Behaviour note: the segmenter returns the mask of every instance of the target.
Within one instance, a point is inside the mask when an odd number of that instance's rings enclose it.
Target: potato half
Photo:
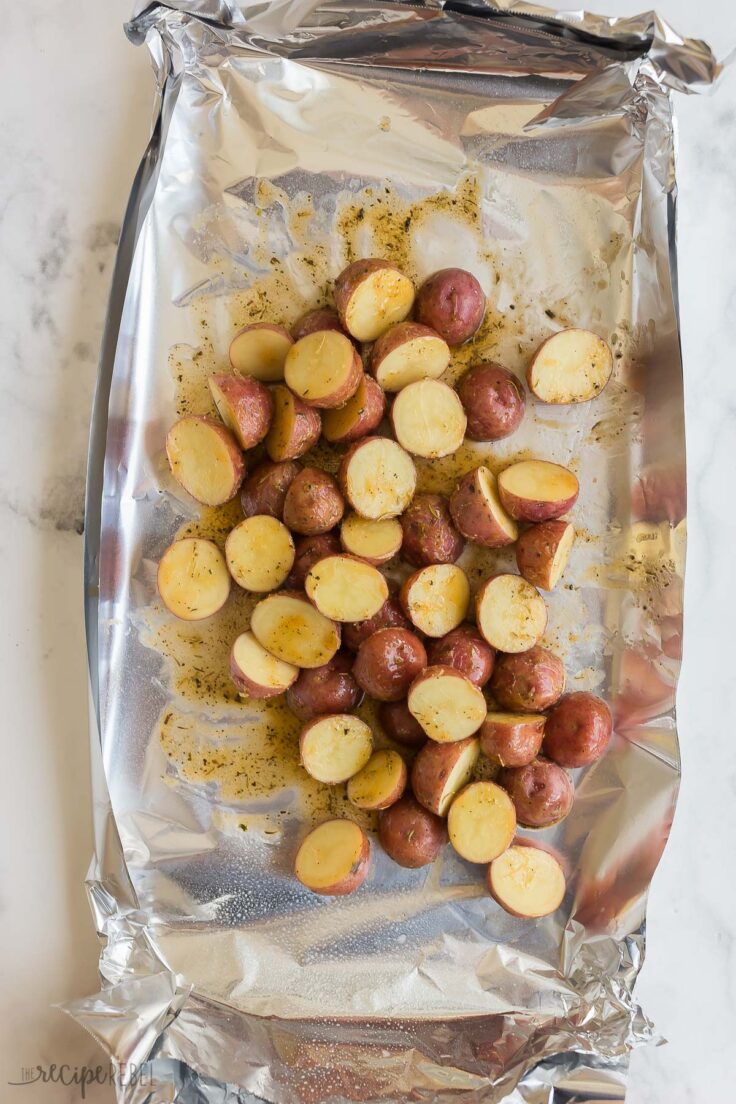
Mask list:
[[[157,578],[158,591],[166,608],[178,618],[188,621],[200,620],[212,615],[224,606],[230,592],[230,580],[225,559],[219,549],[212,541],[196,538],[187,538],[175,542],[166,549],[159,563]]]
[[[393,750],[383,749],[373,753],[367,764],[348,781],[347,794],[350,801],[358,807],[369,810],[383,810],[394,804],[403,794],[407,781],[407,768],[400,754]]]
[[[456,391],[438,379],[422,379],[407,386],[400,391],[394,400],[391,412],[391,419],[397,442],[411,454],[425,458],[440,458],[454,453],[462,445],[467,424],[466,415]]]
[[[562,520],[551,520],[531,526],[521,534],[517,542],[516,551],[517,564],[521,575],[535,586],[545,590],[552,590],[559,581],[565,569],[575,538],[575,531],[573,525]]]
[[[571,509],[578,497],[579,485],[576,476],[567,468],[549,461],[529,460],[519,462],[505,469],[498,477],[498,490],[501,501],[506,511],[516,520],[539,522],[559,518]]]
[[[244,376],[249,376],[268,383],[283,379],[286,356],[292,345],[292,338],[284,327],[267,323],[255,323],[245,327],[232,340],[229,351],[229,357],[231,365],[235,371]]]
[[[307,888],[320,895],[337,896],[345,895],[358,889],[367,875],[370,859],[370,845],[367,835],[359,825],[347,820],[334,819],[323,823],[309,833],[298,850],[295,862],[295,873],[298,880]]]
[[[486,547],[500,547],[514,542],[518,535],[518,526],[506,511],[499,498],[496,479],[489,468],[480,466],[461,478],[449,501],[450,512],[458,530],[469,540]]]
[[[286,384],[307,406],[326,409],[341,407],[356,393],[363,376],[362,361],[351,340],[335,330],[324,330],[312,333],[300,339],[289,349],[284,366],[284,376]]]
[[[547,620],[547,609],[543,598],[533,586],[520,576],[509,574],[501,574],[487,580],[478,591],[476,598],[476,621],[482,636],[491,646],[504,653],[518,653],[526,651],[538,643],[546,630]]]
[[[308,406],[284,385],[277,385],[272,390],[274,408],[272,422],[265,440],[266,449],[271,461],[278,462],[296,459],[309,450],[319,439],[321,432],[321,419],[318,411]]]
[[[338,650],[340,643],[340,631],[338,626],[319,612],[304,595],[297,592],[280,592],[268,596],[257,604],[251,616],[251,630],[258,641],[267,651],[286,662],[302,668],[314,668],[326,664]]]
[[[398,553],[402,545],[403,533],[401,522],[394,518],[379,520],[372,520],[363,518],[353,512],[344,519],[340,532],[341,543],[346,552],[359,557],[375,567],[385,563]]]
[[[467,613],[470,601],[470,588],[468,579],[462,569],[453,564],[435,564],[420,569],[406,580],[400,591],[400,601],[408,617],[420,631],[433,638],[442,637],[461,624]]]
[[[460,856],[470,862],[479,863],[488,863],[504,852],[511,844],[516,830],[516,815],[514,805],[506,792],[501,787],[490,781],[478,781],[466,786],[457,796],[451,804],[448,815],[448,830],[451,844]]]
[[[607,343],[595,333],[582,329],[570,328],[553,335],[539,347],[527,369],[527,381],[532,392],[542,401],[551,404],[567,404],[583,402],[592,399],[604,389],[612,374],[613,360],[611,350]]]
[[[488,869],[488,885],[491,894],[498,904],[513,916],[525,919],[535,919],[554,913],[563,901],[566,889],[564,873],[559,863],[548,851],[530,846],[514,845],[492,861]]]
[[[369,762],[373,751],[373,739],[370,727],[358,717],[344,713],[318,717],[307,723],[300,736],[300,751],[302,764],[309,775],[318,781],[328,784],[338,784],[346,781],[356,774]]]
[[[231,500],[237,492],[245,474],[245,465],[243,455],[237,441],[227,428],[215,419],[206,416],[190,415],[182,418],[171,427],[166,437],[166,453],[173,476],[192,497],[204,505],[219,506]]]
[[[412,790],[418,802],[434,814],[444,816],[456,794],[469,782],[479,757],[479,740],[473,736],[453,743],[440,743],[430,740],[419,751],[412,767],[411,778]]]
[[[413,283],[396,266],[384,260],[372,258],[357,261],[348,266],[337,278],[334,289],[335,302],[341,322],[351,335],[360,341],[369,342],[377,339],[392,325],[405,319],[413,306],[415,294]]]
[[[409,710],[422,727],[429,738],[439,743],[450,743],[463,740],[477,732],[486,717],[486,704],[483,692],[455,669],[442,666],[429,667],[415,679],[409,691],[407,702]]]
[[[319,560],[308,573],[305,582],[305,592],[320,612],[334,621],[357,622],[373,617],[381,608],[388,597],[388,584],[378,569],[367,563],[350,555],[333,555]]]
[[[244,589],[257,593],[266,593],[282,586],[290,572],[295,558],[294,542],[289,531],[281,521],[268,515],[256,515],[246,519],[231,530],[226,540],[225,553],[228,568],[235,582]]]
[[[384,391],[397,392],[413,382],[427,378],[435,379],[442,375],[450,363],[450,347],[433,329],[413,322],[401,322],[394,326],[377,340],[371,352],[371,369]]]
[[[293,685],[299,674],[300,669],[273,656],[262,647],[251,632],[247,631],[236,638],[230,653],[230,674],[240,694],[248,698],[257,699],[268,699],[283,693]]]
[[[357,514],[370,520],[377,520],[399,516],[409,504],[415,492],[417,475],[415,466],[411,457],[401,446],[391,439],[382,437],[367,437],[353,444],[344,457],[339,470],[339,479],[344,495]]]

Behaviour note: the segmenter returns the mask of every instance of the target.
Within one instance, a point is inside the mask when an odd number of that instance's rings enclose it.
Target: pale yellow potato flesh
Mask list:
[[[242,678],[265,690],[283,692],[291,686],[298,676],[299,668],[272,655],[259,644],[252,632],[246,631],[236,638],[231,651],[231,668],[235,668]]]
[[[581,329],[571,328],[554,335],[542,344],[532,360],[528,373],[528,383],[533,393],[544,402],[554,404],[567,404],[588,401],[600,393],[609,381],[613,367],[613,359],[610,347],[604,340],[594,333]]]
[[[366,519],[353,512],[344,519],[341,528],[341,541],[346,551],[354,555],[363,557],[370,562],[383,563],[389,560],[400,550],[403,538],[403,530],[400,522],[395,517],[378,520]]]
[[[527,501],[556,502],[573,497],[578,493],[579,484],[575,475],[563,466],[546,461],[529,460],[516,463],[503,471],[499,477],[504,487],[509,493]]]
[[[434,379],[422,379],[407,386],[396,396],[392,410],[392,421],[397,440],[410,454],[426,458],[439,458],[452,454],[462,445],[467,425],[467,419],[461,402],[456,392],[442,381]]]
[[[406,591],[406,607],[409,618],[418,629],[433,638],[444,636],[462,623],[466,616],[470,601],[470,588],[468,579],[462,569],[453,564],[428,565],[418,571]]]
[[[495,900],[507,911],[520,918],[536,919],[554,913],[563,901],[566,887],[564,872],[554,856],[539,848],[515,845],[511,847],[492,862],[488,874],[489,888]]]
[[[549,586],[551,590],[556,586],[565,570],[575,539],[575,528],[570,524],[565,531],[559,543],[552,559],[549,571],[550,576],[549,581]]]
[[[188,621],[201,620],[217,612],[226,603],[230,590],[230,580],[225,559],[219,549],[212,541],[196,538],[187,538],[175,542],[166,549],[159,563],[157,582],[160,596],[166,608],[178,618]]]
[[[277,589],[283,584],[292,568],[295,557],[294,542],[288,529],[280,520],[268,515],[254,515],[235,526],[227,536],[225,552],[228,567],[235,582],[246,590],[257,593],[264,593]]]
[[[375,341],[392,325],[405,319],[413,306],[415,294],[412,282],[400,272],[390,267],[377,269],[365,275],[357,284],[353,290],[345,310],[345,325],[349,332],[360,341]]]
[[[388,597],[388,584],[379,570],[371,565],[347,555],[332,555],[319,560],[309,572],[305,581],[305,592],[320,612],[334,621],[343,622],[363,621],[372,617],[380,610]]]
[[[359,808],[371,810],[381,810],[388,807],[400,798],[406,785],[407,771],[404,761],[396,750],[383,749],[373,753],[367,764],[348,781],[347,792],[349,800]]]
[[[335,714],[320,718],[310,723],[303,732],[300,742],[302,764],[309,775],[318,781],[328,784],[338,784],[346,781],[367,765],[373,751],[373,740],[371,728],[358,717],[348,714]]]
[[[489,863],[509,847],[516,831],[516,818],[514,805],[504,789],[491,781],[479,781],[466,786],[455,798],[450,807],[448,815],[448,831],[451,843],[460,856],[470,862],[479,863]]]
[[[436,337],[424,336],[415,337],[402,343],[385,355],[375,369],[375,378],[386,392],[398,392],[410,384],[423,379],[435,379],[442,375],[450,361],[450,350],[445,341],[437,335]]]
[[[291,347],[286,357],[284,367],[284,379],[289,388],[307,402],[317,402],[340,391],[355,372],[355,350],[353,344],[345,335],[335,331],[317,331],[302,338]]]
[[[395,442],[387,438],[376,438],[367,442],[354,452],[348,463],[345,484],[346,497],[355,511],[363,517],[372,520],[396,517],[406,509],[415,492],[417,475],[414,463],[408,453]]]
[[[249,376],[267,383],[281,381],[284,377],[284,366],[287,354],[293,344],[290,336],[277,327],[261,326],[256,325],[252,327],[247,327],[233,338],[229,352],[230,363],[235,371],[244,376]]]
[[[476,605],[476,618],[478,627],[485,640],[493,647],[505,653],[521,653],[534,646],[543,637],[547,623],[547,610],[544,600],[535,587],[520,576],[503,574],[489,580],[478,593]]]
[[[367,836],[357,824],[347,820],[332,820],[318,826],[309,833],[298,850],[295,862],[295,873],[298,880],[313,892],[335,895],[351,892],[361,885],[367,872],[370,851]]]
[[[256,605],[251,616],[251,630],[258,641],[267,651],[286,662],[302,668],[314,668],[326,664],[338,650],[340,642],[340,631],[332,621],[324,616],[306,600],[286,593],[278,593],[267,596]]]
[[[475,734],[481,726],[486,716],[486,703],[482,692],[461,674],[430,674],[430,667],[426,677],[420,676],[410,689],[407,701],[409,710],[429,737],[439,743],[459,741]]]
[[[237,490],[244,472],[242,455],[236,441],[224,426],[213,426],[208,419],[195,416],[186,416],[173,425],[167,434],[166,445],[167,458],[173,475],[189,494],[202,504],[212,506],[222,505],[233,497]]]

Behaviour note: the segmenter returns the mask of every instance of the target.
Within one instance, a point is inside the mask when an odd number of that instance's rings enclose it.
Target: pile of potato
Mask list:
[[[230,347],[231,372],[208,380],[221,421],[205,416],[184,416],[168,432],[166,447],[171,470],[183,488],[200,503],[217,507],[240,493],[244,519],[229,532],[224,555],[212,541],[195,538],[178,540],[163,553],[157,577],[161,599],[175,616],[194,621],[215,614],[228,598],[231,582],[262,597],[253,610],[250,627],[233,642],[230,675],[244,698],[266,699],[282,694],[303,725],[299,746],[304,770],[325,785],[347,784],[348,797],[359,809],[378,810],[380,844],[398,864],[415,869],[433,861],[448,839],[462,859],[486,866],[490,893],[509,913],[532,918],[553,912],[564,898],[565,878],[555,854],[516,835],[517,826],[542,829],[560,821],[571,809],[575,789],[567,769],[587,766],[604,753],[613,728],[607,704],[588,692],[565,694],[565,672],[560,659],[540,645],[548,621],[542,590],[552,590],[563,573],[576,533],[564,516],[578,499],[578,482],[571,470],[539,458],[512,463],[497,478],[483,464],[461,476],[451,496],[416,492],[415,457],[442,458],[455,452],[465,439],[494,442],[514,432],[525,414],[525,390],[513,374],[493,362],[475,365],[454,388],[441,380],[454,346],[469,340],[483,321],[486,303],[481,287],[470,273],[454,268],[436,273],[418,290],[394,264],[372,258],[351,264],[335,281],[333,309],[316,309],[300,319],[292,330],[262,322],[238,332]],[[598,395],[612,374],[612,356],[606,342],[589,331],[569,329],[549,337],[532,358],[526,378],[535,397],[549,403],[582,402]],[[349,894],[363,884],[370,860],[369,837],[357,823],[338,818],[319,825],[304,838],[296,859],[295,876],[317,894]],[[519,574],[499,573],[483,581],[472,601],[468,577],[456,562],[469,541],[491,549],[515,543]],[[337,477],[299,461],[321,438],[343,450]],[[382,731],[403,750],[375,750],[372,728],[353,712],[366,694],[376,701]],[[381,569],[399,555],[413,570],[397,592]],[[481,753],[501,768],[496,781],[471,781]],[[247,471],[244,452],[258,448],[255,466]]]

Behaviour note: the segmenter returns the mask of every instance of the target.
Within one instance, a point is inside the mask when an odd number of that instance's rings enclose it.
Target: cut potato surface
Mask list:
[[[308,335],[296,342],[289,350],[284,364],[284,378],[288,387],[310,407],[329,408],[342,406],[356,392],[363,375],[362,362],[352,342],[345,335],[333,330],[321,330]]]
[[[413,793],[419,803],[430,811],[442,817],[446,814],[455,795],[469,782],[479,757],[479,742],[477,738],[472,737],[453,743],[439,743],[429,740],[419,752],[412,767],[411,779]]]
[[[376,340],[392,325],[405,319],[413,306],[415,293],[412,281],[391,263],[378,259],[365,259],[353,263],[344,270],[336,280],[334,292],[336,305],[341,321],[350,334],[358,340],[367,342]]]
[[[277,462],[296,459],[309,450],[319,439],[321,432],[321,419],[318,411],[309,407],[285,386],[277,385],[272,390],[274,408],[271,426],[265,441],[266,449],[271,460]]]
[[[300,737],[300,749],[302,764],[309,775],[318,781],[328,784],[338,784],[346,781],[368,764],[373,751],[373,739],[370,727],[359,718],[350,714],[335,714],[316,718],[305,726]]]
[[[366,765],[348,781],[347,792],[349,800],[359,808],[371,810],[383,810],[394,804],[403,794],[407,781],[407,769],[403,759],[396,751],[384,749],[373,753]]]
[[[450,743],[465,739],[478,731],[486,717],[486,704],[482,691],[453,668],[437,666],[428,668],[416,678],[409,691],[407,702],[410,711],[422,727],[429,738],[440,743]]]
[[[450,361],[450,347],[435,331],[417,323],[403,322],[394,326],[375,343],[371,353],[371,368],[377,381],[385,391],[392,392],[400,391],[408,385],[422,379],[436,379],[446,370]]]
[[[242,449],[247,450],[259,443],[267,434],[273,413],[273,400],[270,392],[265,385],[255,379],[229,375],[219,374],[208,377],[208,385],[219,415],[225,425],[233,434]]]
[[[226,603],[230,590],[230,580],[225,559],[217,546],[211,541],[195,538],[188,538],[175,542],[166,549],[159,563],[157,579],[158,590],[164,604],[169,611],[182,620],[195,621],[208,617],[217,612]]]
[[[335,896],[344,895],[354,891],[364,882],[369,867],[370,845],[366,833],[352,821],[335,819],[323,823],[309,833],[298,850],[295,862],[295,873],[298,880],[306,887],[318,894]]]
[[[490,781],[479,781],[466,786],[451,804],[448,816],[448,830],[451,844],[460,856],[470,862],[479,863],[491,862],[506,850],[512,842],[516,829],[516,816],[514,806],[508,795],[501,787]]]
[[[442,637],[462,623],[467,613],[470,601],[470,588],[468,579],[462,569],[453,564],[435,564],[422,568],[407,579],[400,592],[400,598],[403,608],[414,625],[422,632],[431,637]]]
[[[335,621],[357,622],[373,617],[381,608],[388,597],[388,585],[382,574],[373,566],[349,555],[333,555],[318,561],[308,573],[305,582],[305,592],[321,613]]]
[[[545,633],[547,622],[547,612],[544,600],[536,589],[519,575],[501,574],[486,581],[476,595],[476,621],[481,634],[490,645],[505,653],[518,653],[526,651],[535,645]]]
[[[592,399],[604,389],[612,374],[613,360],[611,350],[607,343],[597,335],[584,329],[571,328],[560,332],[547,339],[536,352],[527,370],[527,381],[532,392],[544,402],[554,404],[566,404],[583,402]]]
[[[493,861],[488,870],[488,883],[491,894],[498,904],[512,915],[521,918],[535,919],[554,913],[563,901],[566,887],[564,873],[558,861],[548,851],[530,846],[514,845]]]
[[[295,558],[294,542],[289,531],[281,521],[268,515],[256,515],[246,519],[231,530],[225,543],[225,554],[228,567],[235,582],[245,589],[257,593],[263,593],[277,589],[283,584],[290,572]]]
[[[521,575],[534,585],[546,590],[553,590],[564,572],[575,537],[574,527],[570,523],[560,520],[551,520],[530,527],[520,535],[516,548],[517,564]]]
[[[318,667],[328,663],[340,646],[340,631],[338,626],[319,612],[305,597],[295,593],[281,592],[267,597],[257,604],[251,616],[251,630],[258,641],[266,650],[278,658],[302,668]]]
[[[229,352],[230,363],[235,371],[245,376],[251,376],[264,382],[274,382],[283,379],[286,356],[292,345],[292,339],[287,330],[283,327],[267,323],[255,323],[244,328],[232,340]]]
[[[518,535],[518,526],[506,511],[499,498],[496,479],[492,472],[486,466],[480,466],[462,477],[450,499],[449,508],[456,527],[469,540],[486,547],[500,547],[514,542]]]
[[[388,561],[400,550],[403,538],[402,524],[396,519],[371,520],[354,513],[349,515],[342,523],[340,534],[341,543],[346,552],[361,557],[370,564],[379,565]]]
[[[399,392],[394,401],[391,413],[391,418],[397,441],[411,454],[425,458],[440,458],[455,452],[462,445],[467,424],[466,416],[458,395],[451,387],[439,380],[433,379],[424,379],[408,385]]]
[[[410,503],[416,488],[416,468],[410,455],[398,444],[388,438],[378,437],[369,437],[355,443],[343,459],[340,470],[340,481],[346,498],[355,511],[362,517],[372,520],[396,517],[402,513]]]
[[[245,464],[239,445],[228,429],[212,418],[192,415],[183,417],[172,426],[166,437],[166,453],[173,476],[191,496],[204,505],[217,506],[229,501],[237,492],[245,474]]]
[[[384,392],[374,379],[363,374],[357,389],[352,397],[341,407],[325,411],[322,420],[323,437],[331,443],[349,443],[373,433],[382,420],[385,411],[386,403]]]
[[[296,680],[299,674],[299,668],[283,661],[268,653],[258,642],[252,633],[248,631],[239,635],[233,645],[230,655],[230,670],[231,676],[239,692],[244,696],[255,699],[267,699],[285,692]]]
[[[515,519],[537,522],[559,518],[570,509],[578,498],[579,486],[576,476],[565,467],[547,461],[529,460],[513,464],[499,475],[498,488],[501,501],[508,513]]]

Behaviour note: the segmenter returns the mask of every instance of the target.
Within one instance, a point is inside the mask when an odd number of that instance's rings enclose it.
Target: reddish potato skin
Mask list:
[[[458,383],[457,390],[467,417],[466,437],[476,441],[492,441],[506,438],[515,432],[524,417],[526,403],[524,387],[515,375],[495,362],[477,364],[469,370]]]
[[[363,280],[367,276],[376,271],[383,269],[391,269],[400,273],[399,267],[389,262],[375,258],[364,258],[356,261],[347,266],[338,276],[334,285],[334,298],[340,323],[344,326],[347,309],[352,295],[355,289]]]
[[[514,538],[505,533],[494,519],[486,514],[479,486],[478,469],[476,468],[465,474],[459,481],[449,500],[450,513],[456,527],[467,539],[484,547],[499,547],[512,543]]]
[[[308,407],[297,395],[292,395],[295,413],[295,418],[288,441],[281,447],[277,447],[275,439],[275,428],[273,420],[265,441],[266,451],[273,462],[291,461],[301,456],[316,444],[321,434],[322,424],[319,411]],[[280,388],[283,393],[289,391],[284,384],[276,384],[271,391],[275,395]],[[274,420],[276,420],[276,404],[274,404]]]
[[[406,700],[381,703],[378,712],[379,722],[385,733],[391,740],[408,749],[419,749],[427,743],[427,737],[419,723],[410,712]]]
[[[483,321],[486,305],[485,295],[478,281],[470,272],[457,268],[446,268],[429,277],[418,291],[415,306],[415,317],[418,322],[433,329],[451,346],[461,344],[473,336]]]
[[[607,705],[600,697],[588,692],[574,692],[564,696],[551,711],[545,726],[543,750],[546,756],[562,767],[575,768],[587,766],[601,757],[607,748],[612,732],[612,715]]]
[[[431,641],[428,646],[428,664],[453,667],[464,675],[475,685],[481,688],[489,681],[494,668],[496,652],[480,635],[473,625],[466,623],[459,626],[443,637]]]
[[[546,590],[550,590],[550,568],[560,542],[570,523],[560,520],[551,520],[531,526],[519,536],[516,546],[516,556],[519,572],[526,580],[535,586]]]
[[[497,658],[490,684],[491,692],[501,708],[510,712],[540,713],[552,707],[561,697],[565,688],[565,669],[560,659],[543,647],[536,645],[524,652],[513,654],[505,654]]]
[[[448,777],[461,755],[469,747],[478,742],[475,736],[457,742],[441,744],[428,740],[415,759],[411,773],[411,787],[416,799],[422,806],[435,815],[439,815],[439,800]]]
[[[290,484],[302,469],[302,465],[294,461],[273,462],[266,460],[257,465],[246,479],[241,490],[240,502],[245,518],[257,515],[269,515],[281,520],[283,516],[284,501]]]
[[[312,333],[327,330],[337,331],[348,337],[350,336],[343,327],[336,312],[328,308],[317,308],[306,313],[295,322],[291,329],[291,336],[295,342]]]
[[[427,666],[427,653],[421,641],[414,633],[402,628],[384,628],[375,633],[360,645],[353,667],[353,675],[360,688],[377,700],[387,702],[400,700],[405,697],[413,680]]]
[[[558,823],[569,814],[574,798],[574,789],[571,777],[559,766],[546,758],[539,758],[524,766],[516,768],[505,768],[498,777],[498,783],[506,789],[515,807],[519,825],[530,828],[545,828]]]
[[[435,338],[439,336],[436,330],[424,325],[409,321],[403,321],[395,324],[375,341],[371,350],[370,360],[371,370],[375,375],[380,368],[381,362],[391,353],[402,345],[420,338]]]
[[[447,841],[447,833],[444,820],[422,807],[412,795],[405,794],[397,803],[379,814],[379,839],[386,853],[400,866],[411,869],[419,868],[433,862]]]
[[[321,667],[302,670],[296,680],[287,691],[286,702],[290,710],[304,723],[318,716],[333,713],[349,713],[358,705],[363,695],[352,674],[352,657],[344,651],[339,651],[328,663]]]
[[[545,723],[533,722],[501,726],[487,719],[481,727],[479,733],[481,749],[490,761],[502,767],[520,767],[531,763],[538,755],[542,745]]]
[[[332,423],[329,410],[323,416],[323,435],[329,443],[346,444],[354,442],[374,432],[380,423],[384,415],[386,407],[386,397],[380,385],[371,377],[364,374],[358,389],[363,388],[363,393],[361,407],[358,415],[348,429],[338,433],[332,429]]]
[[[446,498],[440,494],[420,493],[415,496],[400,519],[403,533],[401,554],[408,563],[418,568],[434,564],[454,563],[464,551],[465,541],[454,525]]]
[[[321,469],[306,466],[292,481],[285,496],[283,514],[283,523],[294,532],[304,535],[325,534],[341,522],[344,511],[344,502],[338,486],[333,477]]]
[[[218,388],[229,405],[236,427],[230,427],[244,451],[253,447],[264,439],[269,429],[273,415],[273,399],[271,393],[263,383],[252,377],[244,377],[227,374],[216,374],[210,378]]]
[[[303,590],[306,577],[314,564],[326,556],[340,553],[341,549],[339,541],[336,535],[331,533],[298,537],[295,543],[295,560],[292,570],[285,583],[285,587],[289,589]]]
[[[498,491],[501,502],[508,514],[517,521],[526,521],[532,523],[539,523],[560,518],[569,512],[576,503],[579,492],[579,488],[565,499],[561,499],[554,502],[522,498],[504,488],[502,481],[498,480]]]
[[[343,640],[346,647],[357,652],[362,643],[378,631],[385,628],[399,628],[414,631],[410,621],[406,616],[395,594],[390,594],[383,606],[373,617],[361,622],[344,623],[343,628]]]

